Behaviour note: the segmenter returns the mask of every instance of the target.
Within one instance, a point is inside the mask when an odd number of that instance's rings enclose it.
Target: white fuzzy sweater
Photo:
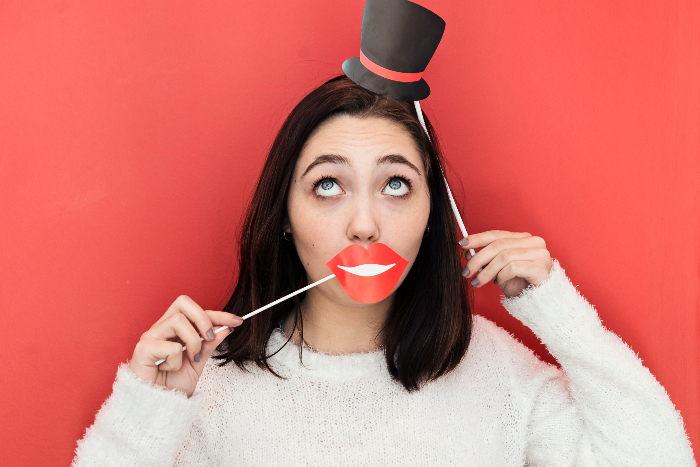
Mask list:
[[[337,356],[303,350],[305,368],[298,365],[298,347],[290,343],[272,359],[273,366],[288,380],[282,380],[251,365],[249,374],[232,365],[220,368],[210,358],[191,399],[179,391],[170,391],[138,379],[123,362],[119,367],[113,391],[78,444],[72,466],[475,466],[696,466],[682,419],[662,386],[620,338],[602,326],[595,309],[580,295],[556,260],[549,278],[538,286],[530,286],[517,297],[501,299],[506,310],[534,331],[561,365],[561,370],[538,359],[533,352],[493,322],[475,314],[473,337],[467,353],[457,369],[411,394],[390,379],[382,351]],[[270,342],[271,351],[280,347],[286,338],[276,330]]]

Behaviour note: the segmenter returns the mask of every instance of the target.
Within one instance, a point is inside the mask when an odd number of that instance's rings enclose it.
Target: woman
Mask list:
[[[576,291],[557,262],[550,257],[543,239],[526,233],[492,231],[475,234],[458,242],[468,261],[461,272],[455,228],[442,175],[438,139],[427,121],[432,144],[421,129],[412,103],[375,95],[342,76],[327,81],[303,99],[284,122],[271,149],[246,216],[240,240],[239,277],[235,292],[222,312],[204,310],[184,295],[142,336],[129,363],[120,365],[113,392],[79,444],[73,465],[241,465],[477,465],[481,466],[564,465],[696,465],[681,420],[665,391],[625,343],[603,327],[594,308]],[[337,280],[330,280],[244,321],[237,318],[330,274],[326,263],[340,250],[356,243],[366,248],[382,242],[409,262],[389,296],[376,303],[359,303],[351,299]],[[562,366],[562,370],[543,362],[507,332],[473,312],[468,287],[460,272],[478,288],[492,280],[504,291],[503,307],[532,329]],[[466,248],[482,248],[472,258]],[[221,326],[231,327],[215,335],[212,330]]]

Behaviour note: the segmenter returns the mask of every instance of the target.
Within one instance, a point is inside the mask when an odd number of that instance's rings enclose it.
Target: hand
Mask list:
[[[179,389],[191,397],[208,358],[234,327],[243,323],[242,319],[228,312],[204,310],[188,296],[180,295],[159,320],[147,331],[143,334],[134,351],[129,367],[142,380],[171,389]],[[229,328],[214,334],[214,327],[229,326]],[[167,360],[156,367],[155,362],[165,358]],[[183,344],[187,346],[185,351],[182,350]],[[182,356],[186,351],[188,359]]]
[[[470,235],[460,242],[460,246],[466,250],[463,254],[468,261],[462,273],[467,278],[475,275],[472,281],[472,286],[479,287],[493,280],[508,298],[519,295],[529,284],[539,285],[549,276],[553,263],[545,242],[541,237],[533,236],[528,233],[517,233],[505,231],[494,230]],[[468,249],[483,248],[472,257]]]

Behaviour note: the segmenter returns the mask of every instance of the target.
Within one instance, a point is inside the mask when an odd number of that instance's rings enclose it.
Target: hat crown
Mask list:
[[[405,0],[367,0],[364,8],[361,36],[361,49],[365,56],[378,65],[389,70],[405,73],[420,73],[425,70],[440,42],[445,28],[445,21],[435,13],[415,3]]]

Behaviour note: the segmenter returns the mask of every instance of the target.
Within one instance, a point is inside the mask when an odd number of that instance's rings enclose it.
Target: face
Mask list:
[[[419,251],[430,212],[430,201],[424,165],[416,144],[406,129],[398,123],[387,119],[372,117],[362,119],[343,115],[324,122],[309,137],[297,161],[288,194],[287,206],[289,217],[285,222],[285,231],[291,232],[298,255],[306,270],[309,283],[319,280],[333,273],[326,263],[348,246],[356,244],[366,249],[376,242],[385,244],[409,262],[392,292],[385,300],[389,300],[408,274]],[[336,278],[313,288],[332,300],[347,305],[362,305],[350,298]]]

